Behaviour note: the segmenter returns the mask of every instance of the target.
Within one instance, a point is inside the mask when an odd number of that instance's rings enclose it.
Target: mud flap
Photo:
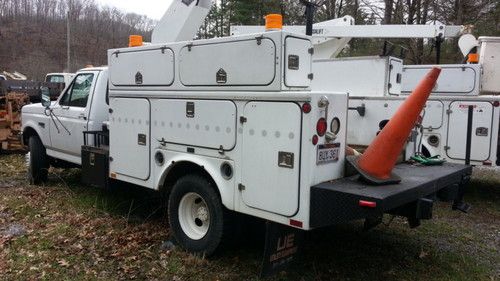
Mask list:
[[[304,231],[272,222],[266,222],[266,235],[264,255],[260,276],[262,278],[271,276],[282,271],[286,271],[290,265],[298,259],[302,243],[304,239]]]

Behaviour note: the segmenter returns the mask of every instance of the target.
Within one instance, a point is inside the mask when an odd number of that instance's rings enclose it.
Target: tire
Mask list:
[[[37,185],[46,182],[48,177],[49,160],[47,155],[46,150],[43,144],[38,136],[31,136],[29,139],[29,149],[30,153],[28,177],[31,185]]]
[[[208,256],[213,255],[224,239],[225,227],[224,224],[228,225],[227,219],[229,215],[222,205],[220,197],[208,180],[201,176],[197,175],[187,175],[180,179],[176,182],[169,197],[168,208],[168,215],[172,234],[182,248],[191,253]]]

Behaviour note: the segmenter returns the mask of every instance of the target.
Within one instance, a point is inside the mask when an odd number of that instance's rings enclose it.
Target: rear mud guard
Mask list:
[[[301,250],[301,246],[304,239],[304,231],[287,226],[268,221],[266,224],[266,235],[264,255],[261,270],[260,277],[263,278],[268,277],[280,272],[285,271],[289,268],[290,265],[298,260]]]

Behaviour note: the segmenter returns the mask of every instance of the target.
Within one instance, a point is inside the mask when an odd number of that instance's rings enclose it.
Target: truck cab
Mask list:
[[[108,71],[107,67],[98,67],[96,68],[88,68],[78,71],[73,79],[56,101],[45,107],[39,103],[26,106],[22,108],[22,129],[23,135],[22,139],[25,145],[28,145],[32,153],[31,157],[40,157],[30,164],[47,166],[52,160],[56,159],[77,165],[81,165],[81,147],[83,143],[83,131],[102,130],[104,122],[108,120]],[[35,181],[45,180],[46,174],[42,174]]]
[[[69,85],[75,76],[75,73],[48,73],[45,78],[45,82],[50,83],[64,83],[65,86]]]

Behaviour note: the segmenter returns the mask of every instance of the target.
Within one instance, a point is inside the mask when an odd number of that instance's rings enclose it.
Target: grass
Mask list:
[[[263,233],[259,224],[248,224],[242,235],[223,252],[210,259],[195,257],[178,249],[168,250],[161,246],[170,238],[161,197],[144,190],[121,186],[108,192],[79,184],[79,170],[52,171],[49,183],[42,187],[27,186],[23,156],[18,155],[0,156],[0,277],[6,280],[110,280],[122,279],[153,280],[257,280],[263,251]],[[279,274],[269,280],[500,280],[500,181],[495,172],[478,170],[465,198],[474,206],[469,214],[453,212],[448,204],[437,204],[433,220],[424,222],[418,229],[409,229],[405,220],[386,218],[383,224],[368,232],[362,231],[360,222],[308,232],[300,262],[287,273]],[[13,236],[8,233],[13,227],[22,228],[21,233]]]

